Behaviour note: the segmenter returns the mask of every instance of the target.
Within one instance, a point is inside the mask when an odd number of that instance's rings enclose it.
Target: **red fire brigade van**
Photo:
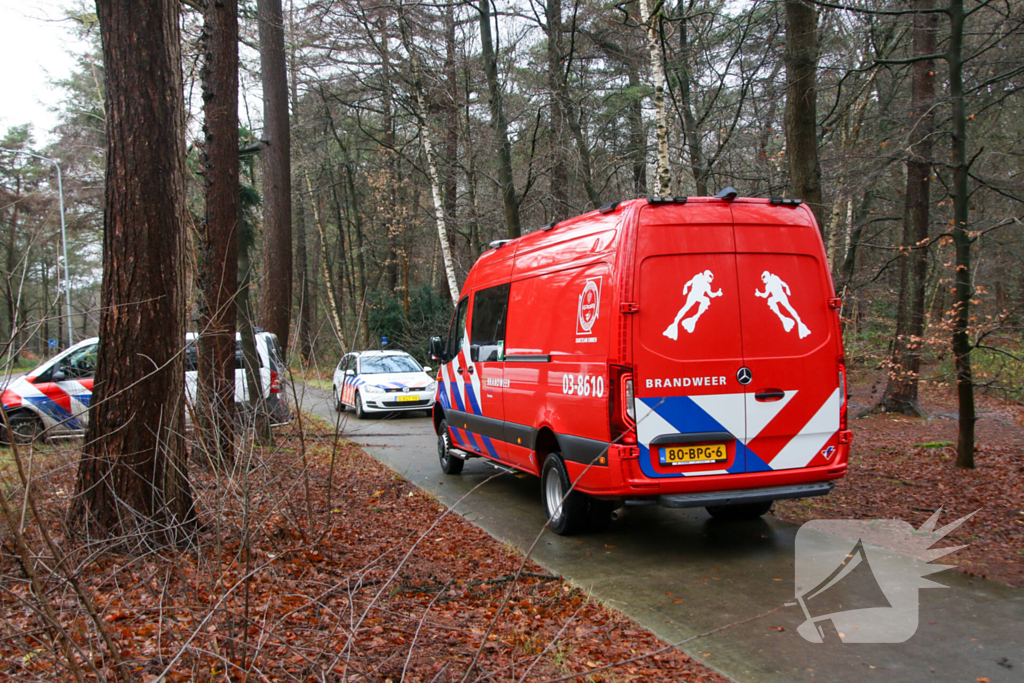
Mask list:
[[[845,371],[838,308],[820,234],[811,211],[797,200],[741,198],[730,187],[717,197],[640,199],[614,204],[508,241],[494,242],[469,273],[446,340],[431,338],[431,353],[441,364],[433,416],[442,470],[457,475],[468,457],[483,457],[541,477],[542,496],[554,531],[563,535],[601,526],[623,505],[658,504],[669,507],[705,507],[715,518],[740,519],[766,514],[774,500],[827,494],[846,471],[851,432],[847,430]]]

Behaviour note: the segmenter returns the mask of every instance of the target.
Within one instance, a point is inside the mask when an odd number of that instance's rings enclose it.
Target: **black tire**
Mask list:
[[[546,512],[550,520],[549,528],[557,534],[566,536],[575,534],[585,529],[589,520],[590,505],[587,496],[577,491],[573,490],[568,493],[571,483],[560,454],[552,453],[547,456],[542,470],[541,481],[542,497]]]
[[[611,514],[619,504],[615,501],[603,500],[589,497],[588,526],[590,531],[599,533],[607,530],[611,523]]]
[[[356,390],[353,400],[356,417],[361,420],[369,419],[369,414],[364,410],[360,393]]]
[[[769,512],[774,501],[716,506],[707,506],[706,510],[714,519],[725,521],[740,521],[756,519]]]
[[[44,426],[37,416],[25,410],[9,413],[8,419],[15,441],[19,444],[30,444],[37,440],[44,430]],[[6,428],[0,422],[0,442],[4,445],[10,445]]]
[[[454,455],[450,452],[451,444],[447,420],[442,420],[438,429],[438,456],[441,469],[445,474],[452,475],[456,475],[462,472],[465,462],[464,460]]]

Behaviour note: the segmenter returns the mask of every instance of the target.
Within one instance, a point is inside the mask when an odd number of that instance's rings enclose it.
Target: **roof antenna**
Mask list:
[[[719,192],[715,197],[721,199],[728,201],[734,200],[738,195],[738,191],[732,187],[728,186]]]

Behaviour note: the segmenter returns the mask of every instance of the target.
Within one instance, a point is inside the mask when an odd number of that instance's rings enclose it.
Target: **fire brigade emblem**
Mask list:
[[[590,334],[599,316],[601,288],[601,277],[587,279],[578,300],[577,323],[577,335],[583,335]]]

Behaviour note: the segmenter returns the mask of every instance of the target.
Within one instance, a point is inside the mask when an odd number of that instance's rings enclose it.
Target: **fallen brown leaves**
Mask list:
[[[68,564],[91,593],[122,657],[138,681],[203,681],[461,681],[480,646],[481,658],[467,676],[470,681],[539,681],[577,674],[584,681],[725,681],[720,676],[674,649],[593,674],[587,672],[666,647],[662,642],[630,620],[592,600],[583,592],[528,561],[518,581],[512,581],[523,559],[356,448],[343,442],[335,452],[334,481],[328,505],[328,481],[333,439],[307,435],[302,441],[295,426],[280,434],[274,453],[253,452],[247,476],[195,470],[193,478],[201,530],[191,549],[129,556],[86,543],[61,526],[67,499],[57,492],[71,490],[73,453],[40,458],[37,495],[50,517],[45,521],[70,557]],[[0,680],[66,680],[67,669],[50,647],[33,596],[4,535],[0,569]],[[51,572],[45,597],[57,608],[61,623],[94,668],[82,667],[95,678],[116,679],[109,656],[59,572]],[[26,533],[37,550],[42,547],[30,525]],[[497,614],[507,594],[507,608]]]
[[[977,432],[976,470],[963,470],[955,467],[956,413],[955,397],[947,385],[930,383],[921,386],[921,404],[930,417],[923,420],[896,415],[872,415],[850,421],[855,437],[848,474],[826,498],[777,502],[774,509],[776,516],[797,522],[821,518],[898,518],[919,526],[938,508],[945,510],[938,524],[942,525],[977,510],[978,514],[948,537],[945,546],[967,544],[967,547],[941,560],[971,575],[994,579],[1015,586],[1024,587],[1024,410],[1019,405],[990,396],[979,397]],[[851,388],[851,416],[876,403],[882,389],[869,378],[860,378]]]

